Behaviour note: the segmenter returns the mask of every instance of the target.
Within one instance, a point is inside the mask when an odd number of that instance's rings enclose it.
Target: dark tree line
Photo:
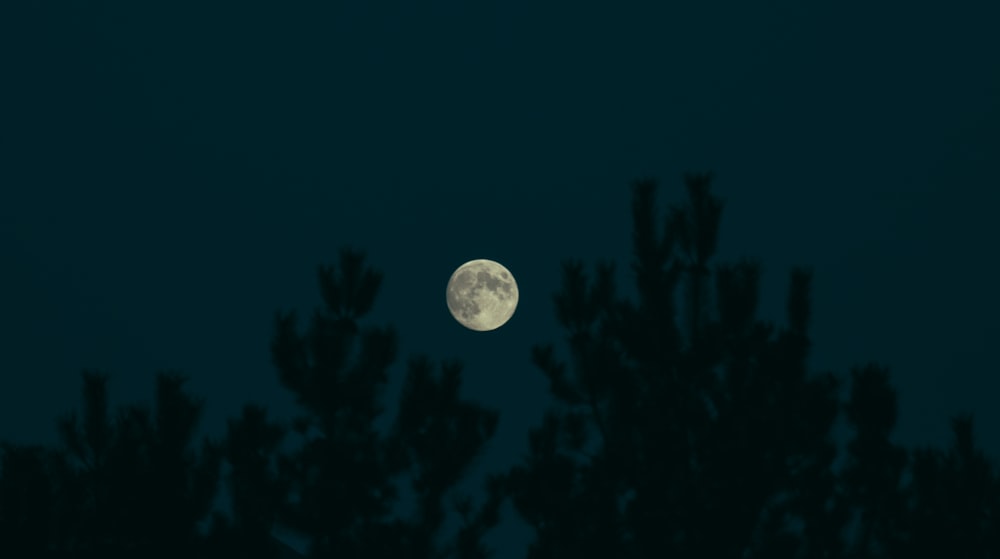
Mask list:
[[[790,272],[785,326],[779,327],[756,318],[760,272],[754,262],[712,265],[723,203],[710,193],[710,176],[686,176],[687,203],[657,215],[654,183],[640,180],[633,192],[635,302],[617,296],[612,265],[601,264],[589,275],[578,261],[565,264],[563,285],[554,299],[557,316],[566,334],[566,359],[559,359],[552,344],[534,347],[533,361],[547,376],[557,404],[531,436],[529,458],[508,475],[508,490],[519,513],[537,532],[528,557],[802,557],[1000,557],[1000,483],[996,469],[974,445],[972,418],[954,419],[952,448],[904,450],[890,441],[898,404],[886,369],[874,363],[853,369],[848,378],[808,372],[811,273],[803,268]],[[842,414],[852,430],[843,457],[832,439],[835,420]],[[845,401],[839,396],[842,383],[849,389]]]
[[[385,434],[372,425],[384,410],[381,393],[397,355],[396,333],[390,328],[365,325],[361,321],[374,302],[381,276],[367,267],[359,253],[343,250],[338,267],[319,267],[318,280],[325,305],[313,314],[305,331],[300,333],[294,312],[277,314],[271,354],[281,381],[296,397],[302,413],[290,427],[271,421],[262,406],[247,405],[240,416],[230,420],[224,439],[196,441],[202,403],[184,390],[184,378],[176,374],[158,374],[153,409],[135,406],[112,412],[107,398],[108,376],[90,371],[83,373],[82,412],[59,420],[60,449],[5,445],[0,468],[0,550],[16,550],[15,557],[173,558],[188,557],[280,558],[294,553],[271,535],[278,524],[299,534],[308,542],[308,557],[406,558],[485,557],[482,537],[497,521],[502,496],[497,481],[489,482],[489,498],[479,504],[457,498],[450,492],[496,430],[498,413],[459,398],[462,367],[456,363],[436,364],[423,355],[410,358],[395,422]],[[417,501],[416,513],[402,515],[397,506],[402,488],[411,492]],[[444,520],[450,511],[462,517],[461,527],[443,535]],[[223,483],[228,494],[228,512],[214,506]],[[288,451],[281,446],[293,431],[302,442]]]
[[[498,412],[459,398],[462,365],[414,355],[406,364],[404,387],[389,429],[374,428],[386,405],[382,393],[397,356],[396,332],[366,321],[382,280],[358,252],[342,251],[337,267],[319,267],[318,281],[324,304],[302,328],[294,313],[277,313],[272,348],[273,362],[283,385],[295,395],[301,413],[289,426],[273,421],[262,406],[247,405],[219,441],[197,438],[202,402],[186,391],[182,375],[157,374],[153,405],[111,408],[105,374],[88,371],[82,375],[82,409],[58,420],[59,447],[3,445],[0,455],[0,556],[21,558],[214,557],[277,559],[294,554],[272,535],[278,525],[301,535],[314,558],[483,558],[489,555],[482,538],[497,522],[505,499],[535,531],[529,558],[775,557],[779,558],[1000,557],[1000,479],[996,468],[975,445],[971,416],[953,419],[953,442],[948,449],[904,449],[891,441],[898,403],[885,366],[858,366],[845,377],[808,371],[811,273],[799,268],[790,273],[784,327],[757,318],[760,269],[753,261],[719,264],[713,262],[723,205],[710,191],[710,176],[686,176],[687,203],[659,214],[652,181],[636,182],[633,192],[633,300],[621,295],[611,263],[602,263],[589,273],[581,262],[567,262],[554,304],[566,344],[534,346],[530,359],[547,377],[556,403],[530,435],[526,458],[512,470],[489,476],[478,500],[453,494],[497,428]],[[846,419],[851,436],[842,450],[833,438],[836,419]],[[407,497],[416,504],[409,512],[399,505]]]

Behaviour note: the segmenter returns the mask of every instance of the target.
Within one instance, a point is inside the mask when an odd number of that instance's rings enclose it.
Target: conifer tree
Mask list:
[[[194,442],[203,404],[184,390],[185,378],[175,373],[157,374],[153,409],[142,406],[124,406],[114,418],[110,415],[107,393],[108,375],[86,370],[83,375],[83,414],[69,414],[59,421],[59,431],[69,459],[69,467],[62,472],[60,496],[71,520],[66,544],[74,557],[155,557],[201,556],[204,548],[200,524],[208,519],[217,487],[220,452],[211,441]]]
[[[781,329],[756,317],[760,268],[750,261],[712,266],[723,205],[710,191],[709,175],[687,175],[687,205],[671,207],[664,217],[657,216],[654,182],[640,180],[633,188],[633,274],[637,296],[634,302],[617,295],[613,265],[601,263],[591,279],[578,261],[565,264],[563,288],[554,296],[556,314],[567,335],[568,360],[558,359],[553,345],[537,346],[533,352],[534,363],[547,375],[556,404],[541,427],[531,432],[529,458],[510,473],[507,483],[517,511],[537,532],[528,557],[648,557],[833,556],[844,512],[830,504],[836,500],[836,484],[829,470],[836,453],[830,431],[838,410],[836,377],[807,373],[810,273],[803,269],[792,270],[787,306],[787,325]]]
[[[283,384],[294,393],[303,412],[294,428],[306,441],[287,461],[291,495],[283,520],[310,539],[309,557],[423,558],[452,556],[479,557],[483,552],[480,537],[495,520],[501,494],[495,488],[491,499],[473,511],[468,502],[454,508],[449,494],[495,431],[498,414],[460,398],[461,367],[455,362],[436,366],[426,357],[410,358],[396,418],[386,433],[376,429],[375,422],[384,411],[382,393],[397,355],[397,335],[393,328],[367,325],[364,319],[373,306],[382,276],[364,264],[362,253],[343,250],[337,267],[319,267],[318,276],[324,306],[313,314],[306,333],[297,332],[295,313],[278,313],[272,348],[273,359]],[[449,510],[467,517],[453,543],[442,542],[442,529]],[[402,489],[410,489],[417,502],[415,514],[402,513],[399,503]]]

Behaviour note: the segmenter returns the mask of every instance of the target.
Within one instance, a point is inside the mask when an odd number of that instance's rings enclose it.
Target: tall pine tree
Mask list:
[[[368,325],[364,319],[373,306],[382,276],[365,265],[361,253],[342,250],[338,267],[319,267],[319,285],[325,306],[314,313],[304,334],[297,331],[295,313],[278,313],[272,349],[273,359],[283,384],[294,393],[303,412],[294,425],[306,442],[287,460],[291,497],[282,519],[310,541],[309,557],[419,558],[484,556],[480,537],[495,521],[501,495],[495,482],[489,499],[474,511],[467,502],[455,506],[449,494],[495,431],[499,414],[459,398],[461,367],[453,362],[437,366],[421,355],[410,359],[395,421],[386,433],[375,429],[376,420],[384,410],[382,393],[397,355],[397,336],[393,328]],[[447,542],[443,529],[450,509],[463,516],[466,522]],[[417,501],[416,513],[406,515],[399,503],[404,485]]]
[[[837,488],[830,469],[836,454],[830,432],[838,410],[836,379],[830,374],[814,375],[807,372],[810,273],[793,269],[787,304],[787,325],[781,328],[757,318],[759,267],[750,261],[713,266],[723,203],[710,192],[710,175],[686,176],[687,205],[671,207],[664,217],[657,214],[654,182],[641,180],[633,187],[633,276],[638,299],[629,301],[616,293],[614,266],[601,263],[591,279],[579,262],[565,264],[563,288],[554,296],[556,315],[566,332],[568,359],[560,361],[552,344],[534,348],[534,362],[547,375],[556,403],[541,427],[531,432],[529,458],[511,472],[507,483],[516,508],[537,533],[528,557],[780,557],[836,555],[844,513],[834,505]]]

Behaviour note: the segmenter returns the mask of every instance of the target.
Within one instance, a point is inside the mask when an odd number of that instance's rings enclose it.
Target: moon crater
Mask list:
[[[453,317],[465,327],[478,331],[487,331],[496,329],[506,323],[514,313],[518,300],[518,288],[512,274],[502,265],[492,260],[478,259],[463,264],[452,275],[447,287],[446,298],[449,309]]]

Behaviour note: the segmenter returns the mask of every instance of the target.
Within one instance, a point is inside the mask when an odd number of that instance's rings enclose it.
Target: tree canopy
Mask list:
[[[534,364],[547,376],[556,403],[531,435],[528,458],[508,474],[508,489],[518,512],[536,531],[529,558],[568,557],[999,557],[1000,507],[997,471],[974,445],[972,418],[955,419],[952,450],[902,449],[890,441],[898,404],[885,367],[873,363],[858,367],[845,379],[833,373],[808,371],[811,271],[802,267],[789,271],[785,324],[780,327],[757,317],[760,268],[754,261],[713,264],[723,203],[710,192],[711,175],[687,175],[685,203],[657,213],[655,182],[647,180],[634,183],[632,276],[637,297],[632,301],[617,294],[613,265],[603,262],[589,275],[580,261],[565,263],[562,288],[553,296],[554,309],[565,334],[565,358],[558,358],[553,344],[533,348]],[[851,430],[845,453],[840,452],[834,436],[835,421],[843,415]],[[846,399],[839,395],[844,384],[850,390]]]
[[[274,536],[277,527],[299,534],[308,557],[483,558],[490,556],[483,537],[498,523],[505,500],[535,533],[527,553],[530,559],[557,558],[765,557],[776,558],[1000,557],[1000,477],[995,466],[976,445],[972,416],[955,416],[948,448],[905,448],[892,441],[898,406],[888,367],[873,362],[856,366],[846,374],[809,370],[811,271],[790,269],[783,325],[758,317],[761,266],[750,260],[718,264],[715,256],[724,204],[711,192],[711,175],[687,175],[684,202],[660,211],[654,181],[636,181],[632,191],[633,250],[624,290],[615,263],[564,262],[561,286],[551,300],[564,340],[525,348],[525,357],[547,378],[554,404],[528,438],[525,458],[508,471],[493,472],[476,498],[454,494],[496,431],[500,413],[460,397],[463,365],[416,354],[406,359],[400,399],[388,403],[382,392],[398,360],[398,335],[392,326],[372,324],[369,317],[383,276],[366,264],[363,253],[344,249],[335,265],[318,267],[317,281],[323,303],[302,326],[295,312],[277,312],[270,353],[279,381],[297,400],[299,414],[287,425],[269,416],[267,407],[249,402],[217,441],[199,435],[202,401],[187,390],[185,377],[173,371],[156,374],[152,404],[111,407],[107,373],[83,371],[80,409],[57,419],[59,446],[0,445],[0,555],[19,558],[214,557],[281,559],[298,555]],[[375,423],[392,405],[395,415],[385,429]],[[846,438],[837,436],[838,420],[848,428]]]

